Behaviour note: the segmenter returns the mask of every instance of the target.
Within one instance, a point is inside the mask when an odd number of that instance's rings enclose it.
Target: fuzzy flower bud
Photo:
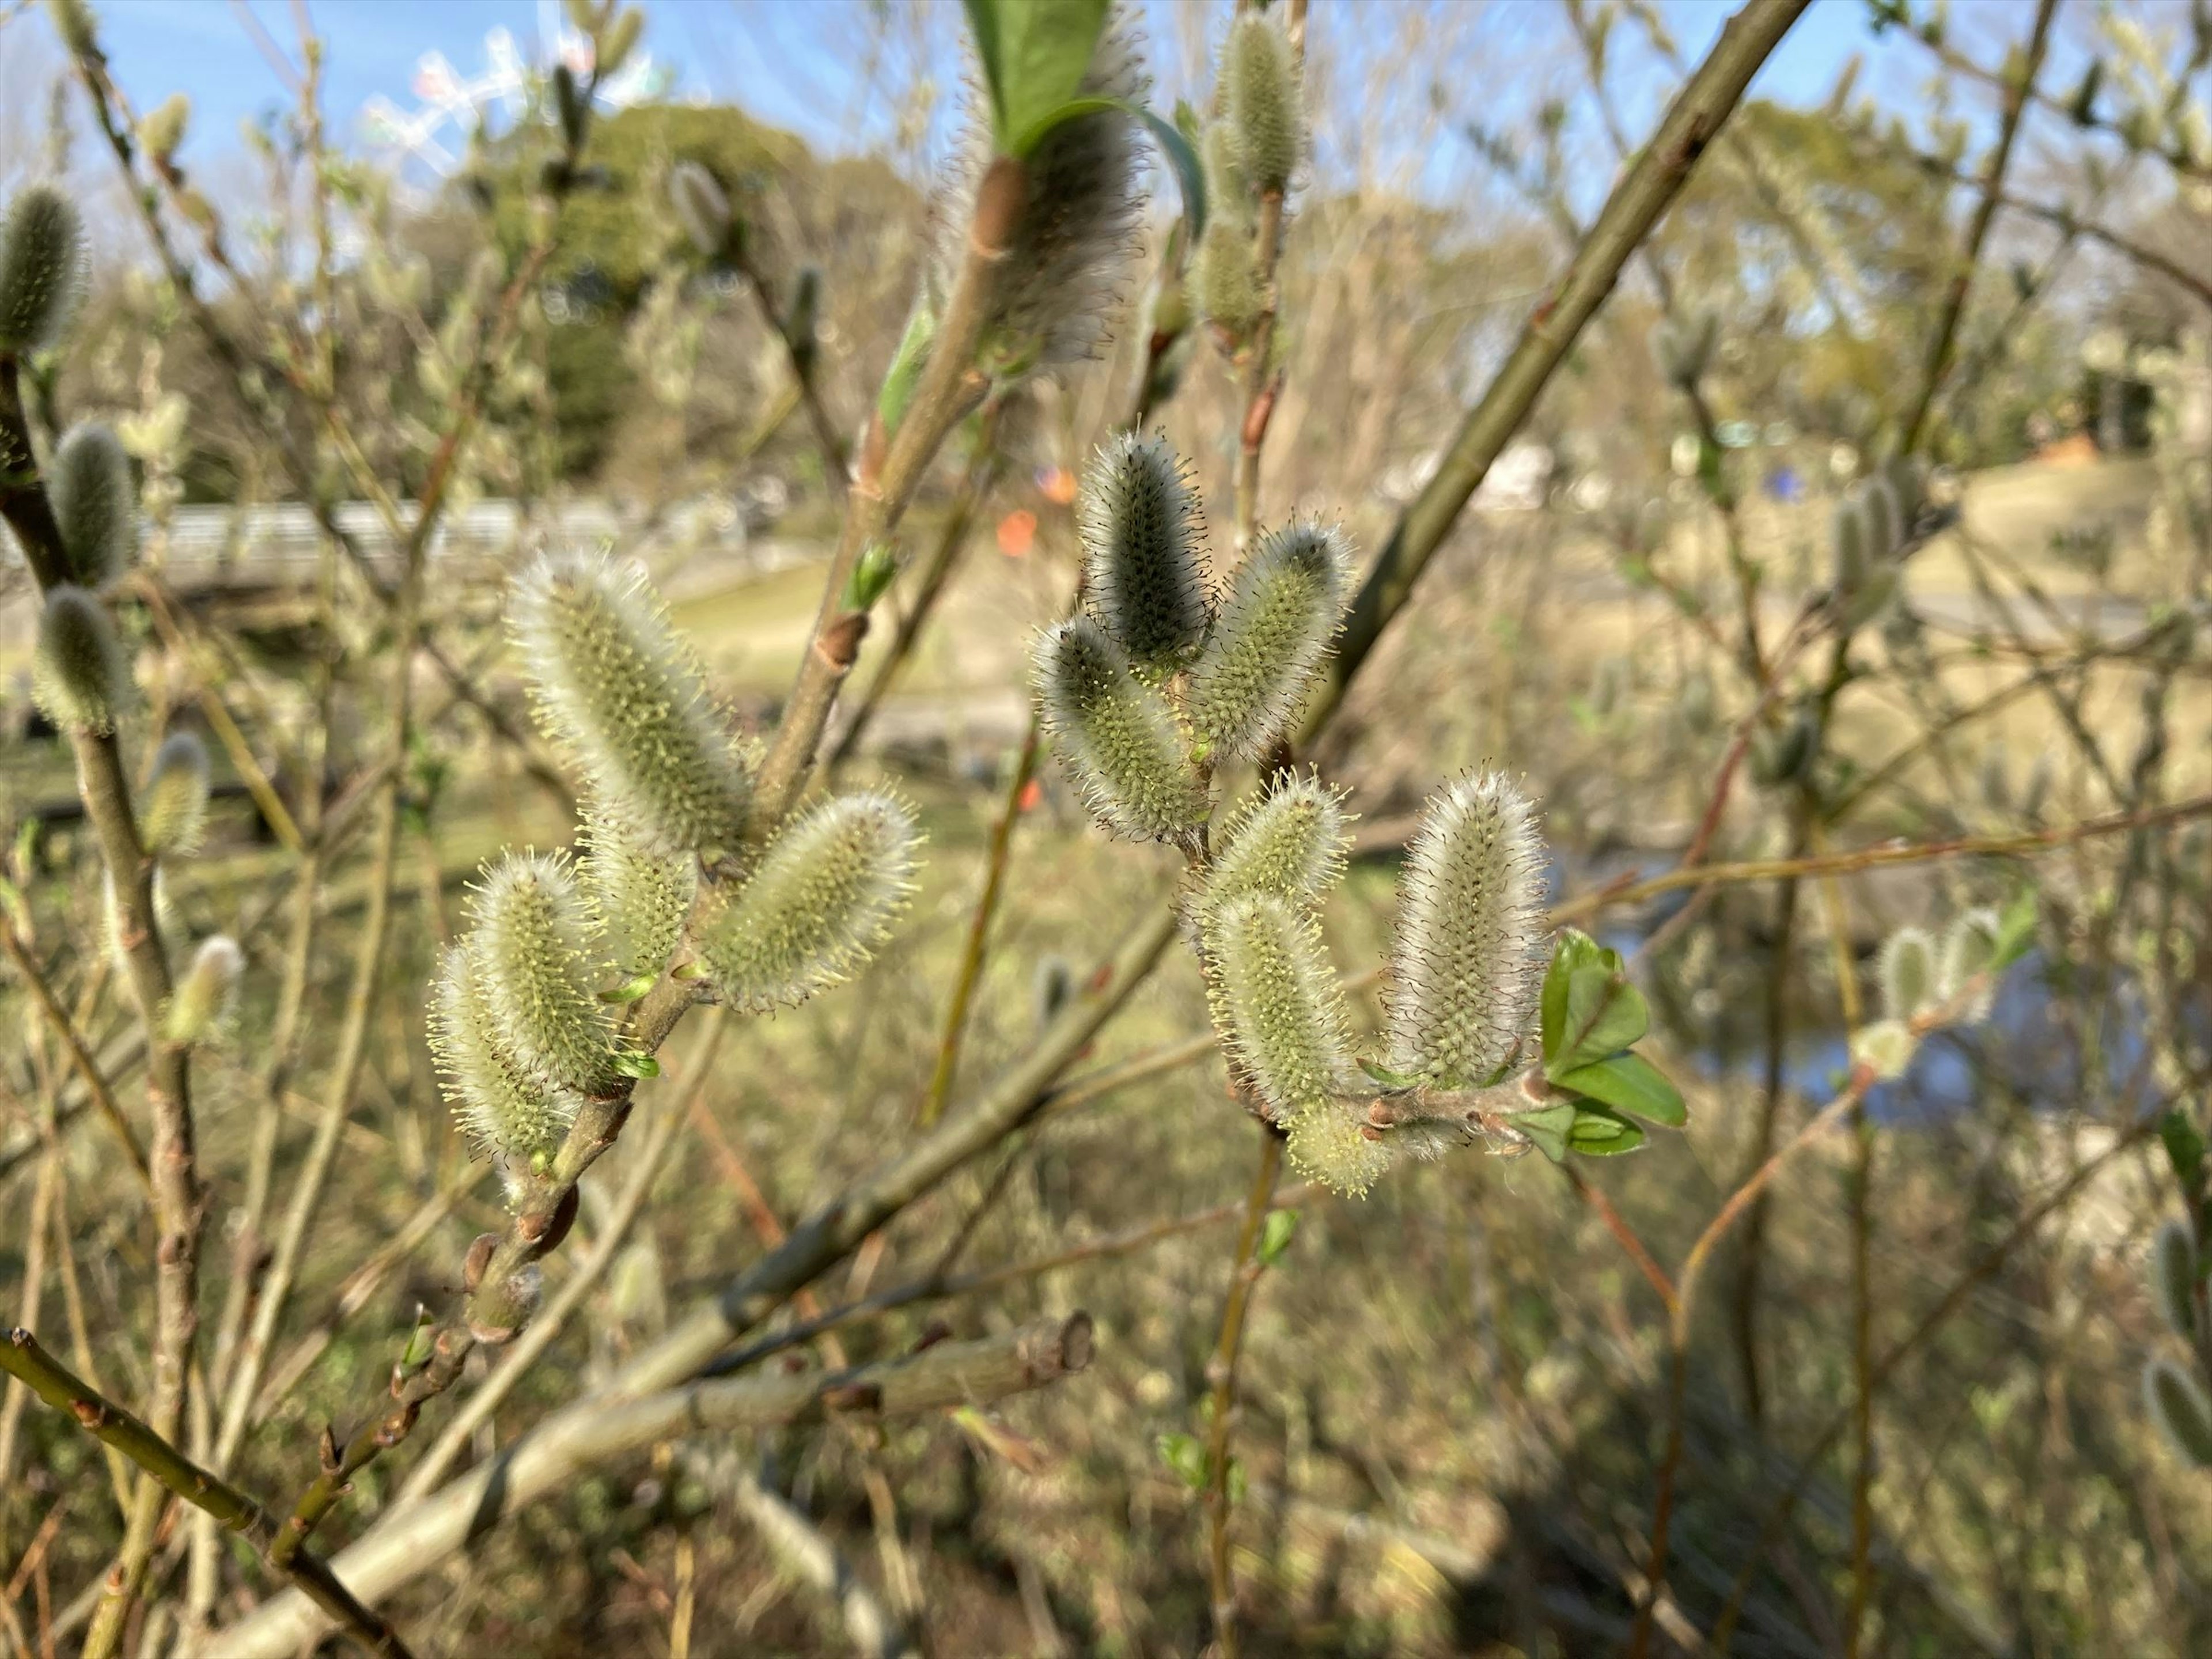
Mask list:
[[[1185,737],[1163,694],[1135,676],[1127,656],[1093,618],[1079,615],[1047,632],[1034,652],[1034,678],[1045,730],[1090,808],[1109,832],[1133,840],[1167,840],[1187,835],[1204,818],[1207,805],[1202,783],[1188,759]]]
[[[702,256],[712,259],[727,252],[734,223],[731,204],[720,184],[704,166],[692,160],[678,161],[669,173],[671,203],[688,237]]]
[[[2161,1225],[2154,1237],[2150,1260],[2150,1280],[2158,1311],[2171,1330],[2185,1340],[2194,1341],[2197,1326],[2196,1289],[2198,1279],[2195,1243],[2188,1226],[2171,1218]]]
[[[542,1094],[568,1090],[592,1095],[613,1084],[611,1025],[589,972],[590,918],[567,857],[509,854],[489,869],[471,902],[476,927],[472,943],[477,981],[493,1031],[522,1075]]]
[[[1078,503],[1078,520],[1084,550],[1087,606],[1137,665],[1153,671],[1177,667],[1200,647],[1211,618],[1196,504],[1185,469],[1163,435],[1146,438],[1129,431],[1102,446],[1088,471]]]
[[[1251,893],[1269,893],[1297,907],[1317,903],[1342,877],[1348,839],[1341,793],[1308,775],[1281,780],[1265,793],[1249,798],[1228,823],[1207,876],[1206,895],[1208,904],[1219,904]]]
[[[846,979],[867,961],[913,892],[921,835],[910,807],[889,793],[872,791],[831,798],[807,810],[784,827],[734,896],[722,902],[701,931],[699,957],[708,977],[732,1007],[748,1013],[796,1004]]]
[[[1260,757],[1297,717],[1339,627],[1349,594],[1353,552],[1343,532],[1305,520],[1267,533],[1233,577],[1209,647],[1192,673],[1189,698],[1193,721],[1200,735],[1216,750],[1248,759]]]
[[[1511,1060],[1535,1012],[1546,929],[1541,849],[1534,810],[1518,789],[1496,773],[1463,776],[1431,798],[1407,855],[1387,998],[1389,1064],[1392,1071],[1432,1084],[1453,1087],[1486,1085]]]
[[[1877,961],[1877,975],[1883,1010],[1887,1018],[1907,1022],[1936,1000],[1937,974],[1935,943],[1929,934],[1919,927],[1900,927],[1885,941]]]
[[[136,490],[126,453],[112,430],[101,423],[88,422],[73,426],[55,447],[47,487],[52,507],[76,580],[87,588],[100,588],[123,574],[137,556],[139,540]]]
[[[2002,920],[1996,910],[1988,907],[1977,907],[1958,915],[1946,930],[1937,957],[1936,995],[1947,1002],[1959,996],[1975,975],[1992,970]],[[1975,1024],[1986,1018],[1994,999],[1994,985],[1987,985],[1960,1017],[1962,1023]]]
[[[1301,1115],[1288,1126],[1286,1149],[1293,1166],[1346,1196],[1362,1197],[1389,1168],[1401,1144],[1371,1136],[1352,1101],[1335,1101]]]
[[[160,858],[187,855],[198,850],[204,831],[210,794],[210,758],[201,738],[189,731],[179,731],[167,737],[158,750],[139,810],[140,836],[148,852]]]
[[[2144,1370],[2143,1383],[2147,1408],[2156,1427],[2176,1451],[2198,1468],[2212,1468],[2212,1405],[2196,1380],[2172,1360],[2162,1357],[2151,1360]]]
[[[614,810],[598,801],[586,805],[579,871],[584,892],[598,927],[595,951],[617,980],[626,983],[661,973],[677,948],[697,891],[697,861],[690,853],[657,854],[642,845],[635,830]]]
[[[1311,915],[1270,894],[1255,893],[1227,902],[1206,914],[1202,927],[1213,1021],[1240,1076],[1249,1083],[1272,1120],[1285,1125],[1333,1102],[1349,1068],[1347,1017],[1318,923]]]
[[[444,953],[430,1011],[430,1046],[442,1076],[442,1086],[459,1125],[480,1152],[490,1152],[526,1166],[533,1158],[551,1156],[573,1121],[580,1102],[572,1091],[544,1090],[526,1074],[496,1031],[478,963],[478,940],[466,946],[448,947]]]
[[[1302,93],[1297,64],[1287,34],[1270,14],[1254,9],[1240,12],[1232,24],[1224,51],[1224,72],[1226,112],[1238,137],[1243,163],[1261,193],[1280,193],[1286,189],[1304,153],[1305,133]]]
[[[1869,1066],[1878,1080],[1891,1080],[1902,1076],[1907,1071],[1918,1044],[1908,1024],[1899,1018],[1886,1018],[1866,1024],[1853,1034],[1851,1058],[1854,1064]]]
[[[1200,241],[1190,278],[1192,304],[1207,321],[1234,337],[1241,336],[1257,320],[1264,307],[1251,231],[1225,219],[1210,221]]]
[[[0,227],[0,355],[33,351],[52,344],[75,307],[83,276],[82,234],[77,210],[64,195],[48,185],[33,185],[18,193]]]
[[[1236,127],[1228,120],[1217,120],[1208,125],[1201,137],[1200,146],[1210,220],[1225,221],[1249,230],[1253,222],[1253,210],[1257,192],[1246,164],[1242,142]]]
[[[133,690],[130,667],[108,615],[98,601],[81,587],[64,583],[49,592],[40,625],[33,665],[33,695],[38,708],[58,729],[103,734],[112,730]]]
[[[657,594],[635,569],[618,570],[597,556],[569,555],[541,557],[519,581],[514,595],[512,631],[532,685],[541,723],[551,737],[571,750],[596,793],[635,825],[641,844],[661,852],[706,852],[735,844],[750,793],[750,780],[738,749],[722,726],[695,659],[669,626]]]
[[[183,1046],[204,1044],[221,1037],[234,1013],[244,957],[236,942],[226,935],[216,935],[201,943],[184,974],[178,979],[162,1022],[162,1036],[170,1043]]]
[[[137,134],[140,148],[157,161],[167,161],[181,143],[189,121],[191,107],[188,97],[180,92],[173,94],[141,120]]]
[[[1836,592],[1847,597],[1858,592],[1865,585],[1874,565],[1873,534],[1860,497],[1849,493],[1838,501],[1832,519],[1832,581]]]

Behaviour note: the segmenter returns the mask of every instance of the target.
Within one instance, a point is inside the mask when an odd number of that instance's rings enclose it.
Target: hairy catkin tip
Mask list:
[[[1297,62],[1287,33],[1271,14],[1255,9],[1241,12],[1233,22],[1224,52],[1225,106],[1239,139],[1243,161],[1255,185],[1263,193],[1285,191],[1302,158],[1305,140],[1304,113]]]
[[[1391,985],[1386,1000],[1390,1069],[1432,1085],[1455,1087],[1486,1085],[1509,1062],[1528,1028],[1536,1007],[1547,927],[1542,873],[1543,854],[1534,809],[1517,787],[1497,773],[1465,775],[1431,798],[1407,855],[1391,960]]]
[[[1086,605],[1136,664],[1156,671],[1181,666],[1201,645],[1212,617],[1198,508],[1186,469],[1164,436],[1123,432],[1102,446],[1087,471],[1078,501],[1078,520],[1085,560]]]
[[[49,185],[33,185],[17,193],[0,228],[0,355],[36,350],[52,345],[69,320],[83,283],[83,240],[79,214],[67,198]]]
[[[2151,1286],[2159,1313],[2170,1329],[2185,1340],[2194,1341],[2197,1329],[2196,1288],[2199,1279],[2195,1242],[2187,1224],[2171,1218],[2161,1225],[2154,1239],[2150,1260]]]
[[[567,857],[509,853],[489,870],[472,898],[477,980],[494,1030],[518,1067],[539,1091],[602,1092],[614,1082],[611,1025],[589,969],[592,921]]]
[[[1340,529],[1301,520],[1267,533],[1235,573],[1206,650],[1191,673],[1189,708],[1196,732],[1214,748],[1241,758],[1258,758],[1286,730],[1299,713],[1331,647],[1350,595],[1353,554],[1350,540]]]
[[[140,806],[139,823],[142,841],[148,852],[158,857],[178,857],[198,851],[204,836],[210,790],[210,764],[208,751],[199,738],[187,730],[169,734],[158,749]]]
[[[1250,893],[1270,893],[1297,906],[1317,903],[1342,877],[1349,840],[1342,793],[1310,775],[1283,778],[1264,793],[1249,797],[1229,821],[1206,877],[1206,902],[1219,904]]]
[[[726,252],[734,221],[727,195],[712,173],[697,161],[678,161],[669,173],[670,202],[684,231],[701,255],[710,259]]]
[[[62,584],[49,592],[40,621],[33,665],[33,696],[39,708],[58,729],[100,734],[112,732],[133,690],[130,667],[108,613],[91,594],[72,584]]]
[[[430,1047],[440,1070],[442,1087],[459,1125],[480,1153],[495,1154],[525,1166],[535,1157],[550,1155],[559,1145],[581,1103],[573,1092],[544,1090],[526,1074],[497,1031],[483,991],[476,940],[446,949],[429,1011]]]
[[[236,942],[226,935],[215,935],[201,942],[184,974],[178,978],[162,1022],[162,1035],[168,1042],[182,1046],[202,1045],[216,1041],[224,1034],[234,1013],[238,987],[243,967],[243,956]]]
[[[102,423],[84,421],[71,428],[56,447],[47,483],[50,502],[76,581],[88,588],[99,588],[121,576],[137,559],[139,544],[136,489],[127,454],[112,430]]]
[[[547,555],[517,582],[512,610],[513,635],[532,687],[541,725],[574,755],[595,793],[634,825],[643,845],[661,852],[708,852],[735,844],[750,790],[741,750],[721,724],[696,663],[667,622],[658,596],[638,571],[617,568],[596,555]]]
[[[1201,927],[1213,1021],[1237,1073],[1251,1085],[1271,1119],[1287,1127],[1304,1114],[1332,1105],[1348,1068],[1348,1018],[1318,923],[1311,915],[1268,894],[1255,892],[1208,910]]]
[[[578,866],[583,889],[596,925],[595,954],[617,981],[626,982],[662,972],[677,948],[696,894],[699,867],[690,852],[656,853],[618,810],[601,801],[587,801],[583,812],[582,852]]]
[[[1938,983],[1935,942],[1924,930],[1909,926],[1897,930],[1885,941],[1877,960],[1877,976],[1883,1012],[1891,1019],[1907,1022],[1936,1000]]]
[[[1034,654],[1034,681],[1043,723],[1059,756],[1094,814],[1109,832],[1133,839],[1171,839],[1188,834],[1204,818],[1207,805],[1202,783],[1188,757],[1187,739],[1164,695],[1136,675],[1125,653],[1092,617],[1080,615],[1052,629],[1040,640]]]
[[[720,902],[702,929],[698,955],[709,979],[731,1007],[758,1013],[797,1003],[848,978],[870,958],[914,890],[921,836],[911,807],[887,792],[871,791],[827,799],[785,825],[734,896]]]
[[[2143,1385],[2147,1408],[2156,1427],[2176,1451],[2199,1468],[2212,1468],[2212,1405],[2196,1379],[2172,1360],[2161,1357],[2151,1360],[2144,1369]]]

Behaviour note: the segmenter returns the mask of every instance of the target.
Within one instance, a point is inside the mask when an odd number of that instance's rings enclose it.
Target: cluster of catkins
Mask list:
[[[1220,759],[1261,760],[1289,730],[1326,659],[1349,594],[1352,550],[1340,530],[1299,520],[1265,535],[1218,592],[1206,567],[1199,511],[1184,468],[1163,440],[1125,434],[1102,448],[1085,477],[1078,506],[1085,560],[1083,609],[1042,636],[1034,653],[1035,687],[1045,727],[1066,771],[1110,835],[1182,845],[1198,872],[1189,906],[1218,1030],[1255,1106],[1285,1131],[1294,1162],[1341,1191],[1364,1192],[1400,1149],[1433,1152],[1457,1136],[1442,1097],[1493,1083],[1514,1063],[1533,1018],[1544,935],[1540,844],[1531,807],[1510,783],[1492,775],[1464,778],[1431,800],[1409,854],[1394,953],[1385,1062],[1394,1109],[1376,1120],[1368,1108],[1384,1091],[1353,1060],[1350,1018],[1319,927],[1319,909],[1343,872],[1346,823],[1340,795],[1315,779],[1285,775],[1240,806],[1210,847],[1211,771]]]
[[[1923,486],[1917,462],[1901,456],[1889,461],[1847,490],[1837,503],[1832,520],[1833,591],[1846,628],[1855,629],[1881,615],[1899,592],[1903,558],[1913,538],[1923,503]]]
[[[1191,295],[1197,312],[1233,343],[1240,342],[1261,315],[1266,301],[1262,289],[1260,227],[1263,206],[1272,202],[1278,211],[1305,153],[1307,133],[1302,88],[1291,43],[1274,9],[1238,11],[1224,45],[1218,95],[1218,112],[1201,134],[1201,152],[1210,214],[1191,269]]]
[[[1871,1065],[1881,1079],[1900,1077],[1909,1065],[1918,1040],[1914,1024],[1940,1012],[1949,1024],[1977,1024],[1988,1018],[1995,1001],[1994,970],[2002,922],[1996,909],[1978,906],[1955,917],[1939,939],[1920,927],[1900,927],[1886,940],[1876,961],[1876,978],[1883,1018],[1857,1032],[1855,1057]]]
[[[88,420],[63,433],[41,467],[33,457],[0,456],[0,464],[41,476],[65,568],[46,588],[33,653],[32,690],[37,708],[57,730],[79,737],[109,738],[139,709],[132,662],[110,608],[111,596],[137,560],[140,540],[137,490],[128,455],[111,428]],[[35,185],[15,197],[0,228],[0,356],[22,357],[55,345],[69,326],[84,278],[83,239],[76,210],[58,191]],[[166,948],[181,935],[179,921],[167,900],[166,866],[198,851],[204,834],[210,793],[210,758],[199,738],[180,730],[162,740],[132,806],[141,848],[153,860],[157,929]],[[175,979],[169,1003],[157,1013],[161,1040],[181,1046],[210,1042],[226,1034],[234,1006],[243,956],[232,938],[216,934],[202,941]],[[120,906],[112,878],[104,894],[106,943],[127,981]]]
[[[444,956],[432,1015],[433,1042],[459,1121],[511,1177],[545,1165],[586,1101],[617,1096],[648,1065],[625,1047],[620,1011],[653,989],[683,951],[690,958],[676,970],[742,1012],[768,1012],[840,982],[866,960],[911,893],[920,836],[911,808],[890,793],[873,790],[828,798],[756,833],[749,825],[753,755],[711,699],[701,669],[641,572],[593,553],[542,556],[514,586],[511,625],[540,726],[582,778],[582,832],[576,854],[507,853],[487,869],[472,897],[471,933]]]

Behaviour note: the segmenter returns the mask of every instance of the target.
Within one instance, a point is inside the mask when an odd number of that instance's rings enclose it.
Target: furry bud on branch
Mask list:
[[[1299,907],[1316,903],[1343,876],[1348,837],[1341,793],[1322,784],[1316,776],[1282,779],[1265,793],[1249,798],[1230,820],[1206,877],[1206,896],[1208,904],[1219,904],[1251,893],[1267,893]]]
[[[87,422],[73,426],[56,447],[47,482],[50,501],[75,580],[87,588],[100,588],[123,574],[137,559],[139,544],[136,489],[127,454],[112,430],[101,423]]]
[[[1920,928],[1909,927],[1899,929],[1884,942],[1877,963],[1877,975],[1884,1014],[1892,1020],[1908,1021],[1936,1000],[1937,982],[1935,943],[1928,933]]]
[[[167,163],[183,139],[190,118],[190,101],[185,94],[177,92],[140,120],[137,135],[141,148],[157,163]]]
[[[2144,1370],[2143,1383],[2147,1408],[2155,1425],[2174,1449],[2198,1468],[2212,1468],[2212,1405],[2196,1380],[2174,1362],[2162,1357],[2151,1360]]]
[[[56,727],[64,731],[102,733],[112,732],[132,691],[131,671],[110,617],[99,601],[80,586],[64,583],[48,592],[40,625],[33,665],[33,696],[39,708]]]
[[[2185,1340],[2194,1341],[2197,1329],[2196,1291],[2198,1276],[2195,1243],[2187,1224],[2169,1218],[2155,1234],[2150,1258],[2150,1283],[2159,1313],[2171,1330]]]
[[[1224,52],[1224,74],[1226,112],[1238,137],[1242,163],[1259,192],[1279,194],[1286,190],[1304,153],[1306,130],[1297,61],[1287,34],[1271,13],[1255,9],[1239,12],[1232,24]]]
[[[49,185],[32,185],[16,195],[0,228],[0,356],[37,350],[52,344],[67,322],[78,298],[83,275],[83,240],[78,211],[66,198]]]
[[[1935,985],[1936,999],[1948,1002],[1958,998],[1977,975],[1990,973],[1995,966],[1996,945],[2002,923],[1996,909],[1978,906],[1957,916],[1947,929],[1938,951]],[[1994,1002],[1995,985],[1986,982],[1960,1013],[1960,1023],[1976,1024],[1987,1018]]]
[[[1202,782],[1188,758],[1186,738],[1163,694],[1137,677],[1123,651],[1092,617],[1079,615],[1047,632],[1035,650],[1034,678],[1045,730],[1090,808],[1109,832],[1135,840],[1177,838],[1194,830],[1208,808]]]
[[[141,839],[148,853],[160,858],[187,855],[198,850],[204,835],[210,795],[210,758],[202,740],[191,732],[171,732],[158,749],[138,813]]]
[[[1347,1017],[1317,921],[1308,913],[1268,893],[1253,893],[1227,902],[1208,911],[1201,928],[1214,1021],[1239,1074],[1250,1084],[1271,1119],[1284,1126],[1331,1101],[1349,1072]]]
[[[1297,715],[1340,625],[1349,593],[1353,552],[1344,532],[1308,520],[1269,532],[1235,573],[1209,644],[1190,677],[1190,708],[1195,730],[1215,749],[1245,759],[1260,757]]]
[[[1449,1088],[1486,1085],[1511,1060],[1535,1012],[1546,929],[1540,842],[1533,808],[1517,788],[1496,773],[1464,776],[1431,798],[1407,854],[1392,955],[1388,1008],[1389,1066],[1400,1074]]]
[[[550,736],[572,751],[596,793],[635,826],[642,845],[660,852],[708,852],[736,844],[750,788],[739,750],[723,728],[695,659],[668,624],[657,594],[635,570],[618,571],[596,555],[564,555],[541,557],[519,581],[513,599],[513,635],[532,685],[540,722]]]
[[[594,952],[618,981],[627,984],[662,973],[677,947],[697,891],[698,872],[696,859],[689,852],[653,853],[617,811],[600,801],[587,802],[583,812],[582,853],[579,865],[582,887],[597,926]]]
[[[166,1042],[180,1046],[202,1045],[221,1037],[234,1011],[244,957],[235,941],[225,935],[216,935],[203,941],[176,984],[163,1020],[161,1032]]]
[[[472,902],[477,978],[493,1030],[520,1073],[541,1092],[602,1093],[615,1082],[611,1024],[597,995],[589,967],[590,921],[568,858],[509,853],[489,870]]]
[[[1224,218],[1210,221],[1200,240],[1190,277],[1192,304],[1209,323],[1234,337],[1241,337],[1258,319],[1264,305],[1251,231]]]
[[[1200,647],[1211,619],[1197,507],[1186,470],[1164,438],[1123,432],[1101,447],[1088,471],[1078,503],[1078,519],[1085,558],[1086,605],[1137,665],[1167,671],[1180,665]]]
[[[442,1076],[443,1089],[465,1133],[480,1152],[492,1152],[526,1167],[534,1158],[552,1154],[574,1120],[580,1102],[573,1092],[545,1091],[526,1075],[499,1035],[488,1005],[476,940],[467,945],[449,947],[444,951],[430,1012],[430,1045]]]
[[[732,1007],[749,1013],[799,1003],[846,978],[867,961],[913,892],[921,835],[910,807],[885,792],[871,791],[830,799],[803,812],[782,829],[734,896],[722,902],[701,930],[699,957],[708,979]]]

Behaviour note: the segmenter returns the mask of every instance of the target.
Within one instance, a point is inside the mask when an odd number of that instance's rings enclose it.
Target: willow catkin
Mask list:
[[[1176,839],[1188,836],[1203,820],[1208,806],[1201,781],[1189,760],[1187,738],[1162,691],[1137,677],[1126,654],[1094,618],[1079,615],[1048,631],[1035,648],[1034,682],[1044,730],[1093,814],[1110,833],[1137,840]]]
[[[136,560],[139,545],[137,495],[128,456],[111,428],[99,422],[82,422],[71,428],[56,446],[46,481],[49,500],[75,581],[91,590],[102,587],[122,575]]]
[[[179,1046],[206,1045],[224,1036],[234,1013],[239,984],[243,967],[243,956],[236,942],[226,935],[215,935],[200,943],[184,973],[178,977],[161,1024],[163,1040]]]
[[[84,261],[82,222],[74,204],[51,185],[33,185],[17,193],[0,224],[0,356],[38,350],[53,345],[73,312],[82,286]]]
[[[526,1168],[534,1158],[550,1158],[574,1121],[581,1101],[572,1091],[544,1089],[524,1070],[498,1032],[485,993],[477,940],[444,951],[429,1011],[430,1047],[456,1121],[480,1153],[496,1153]]]
[[[911,808],[888,792],[869,791],[824,799],[783,826],[734,896],[720,899],[701,928],[697,953],[706,976],[732,1007],[757,1013],[799,1002],[848,977],[870,957],[911,896],[921,837]]]
[[[1202,645],[1211,617],[1198,508],[1187,470],[1164,436],[1123,432],[1101,447],[1086,472],[1078,500],[1078,521],[1084,556],[1085,603],[1137,665],[1156,671],[1171,670],[1185,663]]]
[[[1350,594],[1352,552],[1349,538],[1339,529],[1301,520],[1267,533],[1235,573],[1206,651],[1191,672],[1188,708],[1198,735],[1216,750],[1241,757],[1257,758],[1285,732],[1299,712],[1331,647]]]
[[[1285,1126],[1334,1097],[1350,1068],[1348,1018],[1316,921],[1310,914],[1271,894],[1255,892],[1209,908],[1200,924],[1214,1023],[1240,1075],[1250,1084],[1271,1119]]]
[[[476,927],[471,944],[480,991],[494,1030],[514,1062],[541,1093],[571,1091],[587,1095],[603,1092],[615,1083],[611,1024],[590,968],[591,921],[567,856],[508,853],[487,870],[471,902]]]
[[[1317,902],[1342,877],[1349,840],[1341,792],[1322,784],[1316,775],[1281,777],[1263,793],[1248,798],[1227,822],[1206,875],[1205,895],[1208,904],[1218,904],[1252,893],[1268,893],[1298,906]]]
[[[2197,1332],[2196,1289],[2198,1280],[2196,1244],[2190,1228],[2182,1221],[2168,1219],[2154,1236],[2150,1258],[2150,1282],[2157,1310],[2170,1329],[2185,1340],[2194,1341]]]
[[[2196,1379],[2172,1359],[2161,1357],[2152,1359],[2144,1368],[2143,1386],[2147,1408],[2154,1425],[2172,1448],[2197,1468],[2212,1468],[2212,1404]]]
[[[1240,159],[1254,185],[1261,194],[1285,192],[1303,156],[1306,135],[1303,98],[1296,57],[1286,33],[1273,12],[1253,9],[1240,12],[1232,23],[1224,53],[1223,81],[1227,118],[1238,137]]]
[[[750,796],[750,780],[741,752],[722,724],[694,658],[667,623],[658,595],[635,568],[618,569],[597,555],[571,554],[543,556],[517,581],[511,627],[545,730],[575,757],[595,793],[633,824],[643,844],[658,851],[708,853],[735,845]]]
[[[1425,1084],[1452,1087],[1486,1085],[1512,1058],[1534,1014],[1547,928],[1542,874],[1543,854],[1534,810],[1518,788],[1498,774],[1463,776],[1430,799],[1407,854],[1391,957],[1391,981],[1387,996],[1389,1065],[1393,1071]]]
[[[112,731],[133,690],[130,666],[107,612],[96,599],[76,585],[61,584],[49,591],[42,612],[33,653],[32,689],[35,705],[58,730],[104,735]]]
[[[1960,999],[1979,975],[1982,983],[1957,1012],[1961,1024],[1978,1024],[1987,1018],[1995,1002],[1996,949],[2002,922],[1995,908],[1978,907],[1960,914],[1946,929],[1936,955],[1936,993],[1938,999],[1948,1004]]]
[[[1938,981],[1935,942],[1923,928],[1909,927],[1898,929],[1885,941],[1877,960],[1877,977],[1883,1013],[1891,1019],[1907,1022],[1936,1000]]]
[[[698,862],[690,852],[656,853],[618,810],[601,800],[587,799],[584,806],[578,868],[581,886],[596,925],[592,952],[618,981],[631,982],[664,971],[678,945],[698,889]]]
[[[210,763],[207,750],[199,738],[190,731],[169,733],[158,750],[139,805],[138,818],[142,842],[149,854],[168,859],[198,852],[204,836],[210,792]]]

